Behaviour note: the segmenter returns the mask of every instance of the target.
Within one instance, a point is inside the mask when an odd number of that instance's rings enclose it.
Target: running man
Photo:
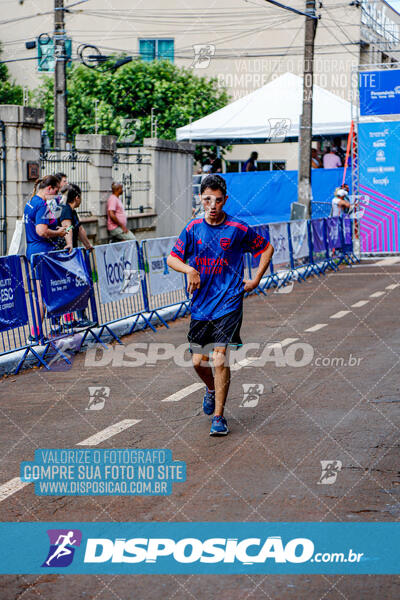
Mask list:
[[[50,566],[50,562],[52,562],[54,558],[60,558],[67,555],[71,554],[71,550],[66,546],[70,545],[74,545],[76,542],[76,540],[72,539],[74,534],[73,531],[69,531],[67,535],[60,535],[56,542],[57,547],[55,551],[51,557],[46,561],[46,565]]]
[[[203,412],[208,415],[213,415],[210,435],[225,435],[229,433],[226,420],[223,415],[230,382],[230,369],[225,359],[228,347],[241,347],[240,329],[242,320],[244,292],[250,292],[257,287],[270,262],[273,252],[272,245],[245,223],[225,213],[223,209],[227,200],[225,179],[218,175],[209,175],[202,181],[200,190],[205,217],[191,220],[181,233],[167,261],[169,267],[187,275],[188,292],[193,294],[191,305],[192,316],[188,336],[194,369],[206,385],[206,390],[203,402]],[[244,264],[243,257],[246,252],[251,252],[255,256],[260,256],[260,263],[254,279],[244,281]],[[212,350],[214,374],[209,364],[209,354]]]

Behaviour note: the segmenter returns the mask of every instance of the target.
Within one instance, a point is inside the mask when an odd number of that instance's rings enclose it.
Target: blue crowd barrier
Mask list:
[[[64,251],[33,256],[32,265],[23,256],[0,257],[0,355],[20,351],[14,372],[19,371],[29,358],[48,369],[54,356],[70,364],[70,356],[59,342],[80,331],[78,351],[87,338],[104,345],[105,336],[122,343],[111,325],[131,317],[132,321],[129,331],[150,328],[155,332],[157,323],[169,327],[162,310],[174,307],[173,320],[190,313],[190,301],[187,291],[186,277],[169,270],[167,258],[176,237],[147,239],[139,243],[132,241],[96,246],[92,252],[77,248],[69,255]],[[353,221],[347,216],[257,225],[255,229],[275,246],[275,253],[268,270],[257,289],[250,294],[267,294],[270,289],[280,288],[293,281],[304,282],[308,277],[325,275],[327,270],[337,271],[341,263],[351,265],[358,261],[353,250]],[[246,254],[244,260],[245,278],[254,278],[260,258]],[[123,293],[121,287],[126,274],[139,274],[139,280],[132,283],[132,290]],[[74,326],[83,309],[91,324],[82,328]],[[107,257],[119,252],[123,258],[114,263]],[[106,276],[111,290],[100,287]],[[101,256],[102,264],[97,264],[97,256]],[[38,346],[44,346],[44,350],[38,351]],[[117,292],[112,295],[113,284]],[[30,334],[34,340],[27,341]],[[41,305],[45,308],[41,316]]]
[[[167,308],[171,306],[177,306],[177,310],[172,319],[172,320],[185,315],[190,311],[189,305],[190,303],[188,294],[186,290],[186,277],[175,272],[171,272],[167,264],[167,258],[174,245],[177,238],[175,235],[170,237],[154,238],[147,240],[143,240],[141,244],[141,254],[143,263],[145,288],[150,318],[156,317],[164,326],[169,327],[167,323],[162,317],[160,313],[161,309]],[[170,280],[171,285],[167,285]]]

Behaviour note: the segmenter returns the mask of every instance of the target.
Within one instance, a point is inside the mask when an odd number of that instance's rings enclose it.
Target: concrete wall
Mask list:
[[[187,143],[178,143],[170,140],[150,139],[144,139],[143,152],[150,152],[152,165],[151,174],[151,188],[154,209],[157,216],[156,237],[174,235],[180,232],[183,227],[191,217],[192,207],[192,182],[194,145]]]
[[[32,195],[33,181],[28,181],[28,162],[39,162],[39,157],[41,141],[41,132],[44,122],[44,110],[36,108],[13,105],[0,105],[0,119],[6,124],[6,153],[7,179],[6,184],[7,204],[6,208],[7,230],[7,241],[9,247],[15,227],[15,220],[22,217],[24,206]]]
[[[150,163],[147,168],[146,176],[151,181],[147,200],[149,207],[144,213],[129,212],[128,227],[134,231],[139,240],[148,237],[158,237],[178,234],[191,216],[192,199],[193,145],[158,139],[146,139],[141,152],[150,155]],[[36,108],[6,105],[0,105],[0,119],[6,124],[6,147],[7,175],[6,187],[7,199],[7,247],[9,247],[15,227],[15,220],[22,217],[25,205],[32,195],[34,181],[28,181],[28,162],[36,162],[39,167],[40,156],[41,132],[44,122],[44,110]],[[113,157],[116,150],[116,137],[97,134],[76,135],[76,150],[88,154],[88,179],[87,206],[92,216],[82,218],[82,222],[93,243],[104,243],[109,240],[106,225],[106,201],[111,192],[111,185],[115,175],[113,171]]]

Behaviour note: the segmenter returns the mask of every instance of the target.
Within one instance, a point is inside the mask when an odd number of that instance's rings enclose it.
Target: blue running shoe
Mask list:
[[[212,420],[212,423],[210,432],[210,436],[228,435],[229,431],[226,419],[222,416],[214,416]]]
[[[203,401],[203,411],[206,415],[210,415],[214,413],[215,407],[215,391],[211,391],[206,388],[206,390]]]

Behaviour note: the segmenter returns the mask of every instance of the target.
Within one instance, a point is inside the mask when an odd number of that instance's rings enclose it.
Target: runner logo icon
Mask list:
[[[82,532],[79,530],[57,529],[46,530],[50,541],[50,546],[48,554],[42,566],[43,567],[67,567],[72,563],[74,556],[75,548],[80,546],[82,539]]]

